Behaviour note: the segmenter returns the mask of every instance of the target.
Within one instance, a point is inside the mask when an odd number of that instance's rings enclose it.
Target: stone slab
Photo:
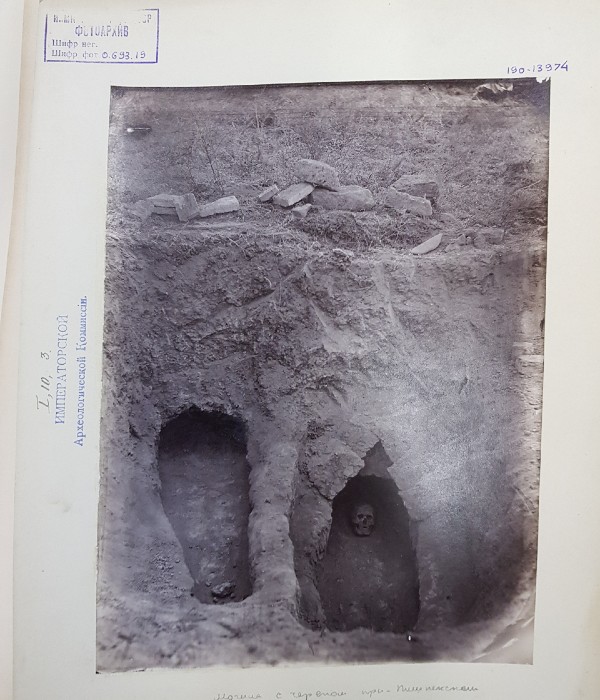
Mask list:
[[[279,191],[279,187],[274,184],[259,194],[258,197],[259,202],[264,203],[269,202]]]
[[[356,185],[349,185],[347,186],[341,186],[338,191],[332,191],[321,188],[316,188],[311,196],[311,200],[312,204],[330,210],[364,211],[372,209],[376,204],[371,191],[366,188]]]
[[[181,222],[186,222],[199,215],[199,207],[196,199],[193,193],[188,193],[179,197],[175,207],[176,214]]]
[[[428,253],[438,248],[441,243],[443,234],[441,233],[430,238],[421,244],[412,249],[411,251],[413,254],[420,255]]]
[[[393,208],[399,211],[405,211],[427,217],[432,216],[432,209],[431,202],[427,199],[423,197],[416,197],[405,192],[400,192],[391,186],[386,193],[384,202],[386,206]]]
[[[393,183],[392,187],[400,192],[404,192],[413,196],[435,200],[439,197],[439,186],[436,180],[431,177],[419,175],[404,175]]]
[[[198,217],[199,216],[203,218],[219,214],[224,214],[234,212],[240,210],[240,204],[238,200],[235,196],[226,196],[208,204],[203,205],[199,207]]]
[[[273,198],[273,203],[283,207],[290,207],[304,199],[314,191],[314,185],[306,182],[301,182],[293,185],[276,194]]]
[[[310,159],[302,159],[296,164],[295,173],[300,180],[331,190],[337,190],[341,187],[337,171],[331,166],[324,162]]]
[[[152,202],[155,206],[160,207],[176,207],[177,203],[181,196],[178,195],[166,194],[162,193],[148,198],[148,201]]]
[[[161,215],[165,215],[176,216],[177,214],[175,207],[168,207],[158,206],[154,205],[153,209],[153,213]]]
[[[312,205],[308,203],[297,206],[292,209],[291,212],[294,217],[300,219],[304,219],[312,207]]]

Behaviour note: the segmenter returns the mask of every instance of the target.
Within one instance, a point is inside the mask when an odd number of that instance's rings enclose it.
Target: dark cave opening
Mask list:
[[[219,412],[208,412],[192,408],[169,421],[161,431],[158,448],[158,461],[163,508],[181,545],[185,562],[194,581],[192,593],[201,603],[215,604],[239,601],[249,596],[251,589],[248,549],[249,485],[250,466],[246,458],[246,441],[245,426],[241,420]]]
[[[324,555],[317,568],[317,585],[328,630],[340,631],[366,627],[375,631],[401,633],[413,629],[419,614],[419,585],[417,563],[410,536],[408,514],[394,481],[388,476],[373,475],[366,460],[366,466],[357,476],[351,479],[333,501],[332,523]],[[375,470],[381,474],[388,471],[380,463]]]

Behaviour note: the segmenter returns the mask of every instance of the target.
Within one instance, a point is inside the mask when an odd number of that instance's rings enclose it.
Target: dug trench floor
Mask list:
[[[533,592],[536,559],[541,373],[516,368],[513,343],[528,342],[540,354],[543,350],[540,326],[544,311],[545,240],[539,232],[510,237],[501,245],[414,257],[404,250],[377,247],[363,252],[319,242],[301,232],[200,227],[129,226],[108,237],[106,288],[98,595],[98,669],[105,672],[154,667],[408,660],[473,660],[506,625],[514,623]],[[385,448],[387,477],[409,515],[408,538],[389,519],[381,518],[383,551],[402,539],[398,560],[386,553],[380,582],[402,577],[411,568],[400,563],[414,557],[415,573],[396,602],[410,620],[388,630],[382,625],[348,627],[346,611],[338,621],[318,593],[330,572],[322,569],[329,538],[346,537],[335,525],[335,498],[366,468],[365,456],[379,444]],[[220,443],[197,436],[218,434],[206,425],[190,439],[177,434],[177,421],[195,413],[225,421]],[[355,547],[341,573],[355,572],[366,595],[373,568]],[[199,448],[212,465],[197,482],[201,500],[190,490],[189,474],[204,471],[190,456]],[[312,606],[319,614],[309,620],[304,610]],[[410,627],[415,641],[408,641],[404,632]]]

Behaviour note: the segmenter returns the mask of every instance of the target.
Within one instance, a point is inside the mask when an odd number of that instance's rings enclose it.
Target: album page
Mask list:
[[[33,24],[35,70],[24,211],[15,524],[15,698],[165,698],[213,700],[314,700],[318,698],[597,698],[599,549],[598,545],[595,327],[599,247],[591,216],[597,186],[593,25],[599,10],[591,4],[519,4],[517,13],[464,3],[307,3],[174,3],[147,9],[128,3],[41,3]]]

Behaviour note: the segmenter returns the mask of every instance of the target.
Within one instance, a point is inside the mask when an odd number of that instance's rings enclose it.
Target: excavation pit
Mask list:
[[[218,412],[205,412],[192,408],[171,420],[161,431],[158,452],[158,458],[163,508],[181,545],[185,562],[195,583],[191,593],[200,603],[219,604],[244,600],[251,592],[251,584],[248,555],[249,478],[250,466],[246,458],[246,438],[243,421]]]
[[[380,632],[402,633],[414,628],[419,614],[419,589],[416,559],[410,538],[408,514],[393,479],[360,474],[352,478],[333,501],[332,523],[325,553],[317,569],[317,585],[325,617],[326,627],[333,631],[346,631],[357,628],[366,628]]]
[[[480,659],[498,629],[515,630],[526,600],[535,593],[542,374],[516,371],[514,343],[528,343],[529,354],[543,354],[549,116],[519,96],[494,104],[472,99],[475,83],[361,85],[243,86],[238,88],[126,89],[112,98],[110,123],[97,588],[97,670],[117,672],[156,667],[264,666],[274,664],[360,664],[423,660],[470,663]],[[382,207],[367,212],[313,211],[304,220],[291,220],[287,210],[254,201],[271,182],[293,183],[295,164],[304,157],[328,160],[343,182],[367,185],[376,198],[404,173],[439,181],[439,207],[429,219]],[[191,192],[205,203],[227,194],[240,197],[242,211],[183,225],[173,217],[152,216],[142,223],[134,203],[155,194]],[[341,492],[356,475],[400,495],[389,510],[409,511],[411,528],[386,517],[386,504],[362,489],[361,499],[373,505],[376,526],[367,537],[353,534]],[[193,404],[205,411],[200,426],[211,422],[211,410],[242,416],[247,427],[250,494],[242,424],[220,431],[216,448],[169,436],[169,420]],[[222,470],[210,450],[240,461],[234,488],[221,484]],[[531,663],[531,640],[502,651],[513,663]],[[430,254],[415,257],[410,250],[442,232],[447,241]],[[143,143],[125,136],[126,125],[153,123]],[[231,506],[235,547],[230,553],[221,521]],[[242,547],[245,557],[235,570],[229,563]],[[194,488],[209,495],[199,503],[192,497]],[[196,465],[184,470],[185,448]],[[251,577],[245,558],[247,524]],[[398,138],[406,147],[397,167]],[[381,542],[382,527],[394,544]],[[341,133],[348,148],[336,148]]]

